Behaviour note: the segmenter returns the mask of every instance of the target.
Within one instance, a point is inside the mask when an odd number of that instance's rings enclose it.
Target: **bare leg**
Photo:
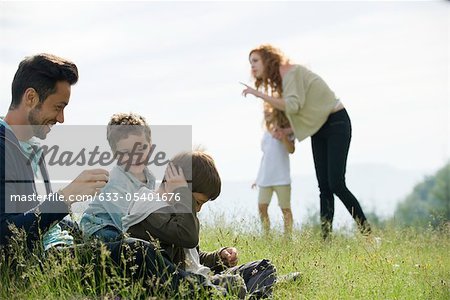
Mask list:
[[[281,209],[283,214],[284,226],[284,231],[285,235],[289,235],[289,237],[292,233],[293,221],[293,217],[291,208],[284,208],[286,209]]]
[[[270,229],[270,222],[268,214],[268,204],[258,204],[259,212],[260,217],[264,233],[267,234],[269,233]]]

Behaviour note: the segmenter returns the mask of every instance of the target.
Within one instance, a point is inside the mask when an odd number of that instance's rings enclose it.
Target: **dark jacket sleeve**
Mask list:
[[[6,245],[8,241],[14,234],[11,230],[12,226],[24,230],[27,236],[27,246],[31,248],[34,243],[40,241],[41,233],[45,232],[53,225],[65,217],[68,212],[68,208],[66,204],[61,201],[44,201],[41,205],[37,206],[38,210],[32,210],[28,213],[10,211],[6,212],[6,207],[7,201],[10,201],[12,195],[22,195],[32,190],[31,186],[33,182],[22,183],[18,184],[12,183],[7,183],[5,170],[9,172],[16,172],[23,171],[24,167],[11,151],[5,151],[5,142],[4,137],[0,140],[0,174],[1,178],[0,189],[0,245]],[[39,211],[56,211],[64,213],[39,213]],[[15,176],[10,177],[15,179]]]
[[[171,206],[160,209],[152,213],[145,219],[139,223],[130,227],[127,232],[133,237],[149,240],[155,238],[165,244],[171,244],[178,247],[189,248],[193,248],[197,246],[199,241],[199,222],[196,215],[195,202],[192,198],[192,193],[188,188],[184,187],[173,191],[180,194],[180,201]]]
[[[200,262],[203,265],[208,267],[215,273],[221,272],[222,271],[228,268],[228,266],[224,263],[220,257],[220,254],[222,250],[226,249],[226,247],[220,248],[219,250],[211,252],[207,252],[201,251],[197,246],[197,251],[199,252]]]

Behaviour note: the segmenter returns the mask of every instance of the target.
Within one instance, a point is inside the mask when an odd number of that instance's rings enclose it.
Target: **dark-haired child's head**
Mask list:
[[[183,152],[176,155],[171,161],[177,167],[181,167],[190,189],[197,204],[197,211],[200,211],[203,204],[210,200],[215,200],[220,195],[221,189],[221,180],[213,159],[210,155],[202,151],[190,151],[188,152]]]

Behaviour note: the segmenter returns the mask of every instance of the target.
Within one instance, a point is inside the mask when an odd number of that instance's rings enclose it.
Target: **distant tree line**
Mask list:
[[[398,204],[394,216],[395,223],[404,226],[424,227],[429,226],[437,228],[445,224],[449,224],[450,220],[450,161],[434,175],[426,177],[423,181],[416,185],[411,193],[406,197],[404,201]]]

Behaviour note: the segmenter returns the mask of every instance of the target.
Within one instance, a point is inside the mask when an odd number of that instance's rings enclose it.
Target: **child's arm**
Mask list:
[[[179,247],[188,248],[193,248],[197,246],[199,241],[199,225],[196,213],[196,202],[193,197],[181,168],[176,168],[171,162],[165,171],[164,192],[160,197],[172,195],[172,200],[162,207],[152,212],[144,219],[137,224],[131,226],[128,230],[132,237],[135,237],[151,241],[154,237],[167,244],[172,244]],[[152,199],[156,201],[159,199]]]
[[[186,187],[182,187],[173,191],[180,197],[180,201],[172,205],[167,206],[157,210],[147,216],[144,220],[137,224],[130,227],[127,232],[133,237],[139,238],[150,241],[154,238],[158,239],[162,242],[185,248],[193,248],[197,246],[199,241],[199,227],[198,220],[196,215],[195,202],[192,198],[192,192]]]
[[[294,153],[295,149],[295,138],[292,132],[292,129],[288,128],[275,128],[271,133],[273,137],[281,141],[285,147],[287,151],[291,154]]]
[[[210,252],[205,252],[198,249],[199,253],[200,260],[200,264],[209,267],[214,273],[218,273],[228,268],[227,267],[222,260],[220,256],[221,251],[227,248],[225,247],[222,248],[216,251]]]
[[[295,139],[291,139],[291,135],[284,134],[284,133],[285,132],[281,133],[281,137],[280,139],[283,144],[288,152],[289,153],[291,154],[295,152]]]
[[[198,249],[200,259],[200,263],[208,267],[216,273],[224,270],[229,267],[232,267],[236,265],[238,261],[238,256],[237,249],[233,247],[223,247],[216,251],[210,252],[204,252]]]

